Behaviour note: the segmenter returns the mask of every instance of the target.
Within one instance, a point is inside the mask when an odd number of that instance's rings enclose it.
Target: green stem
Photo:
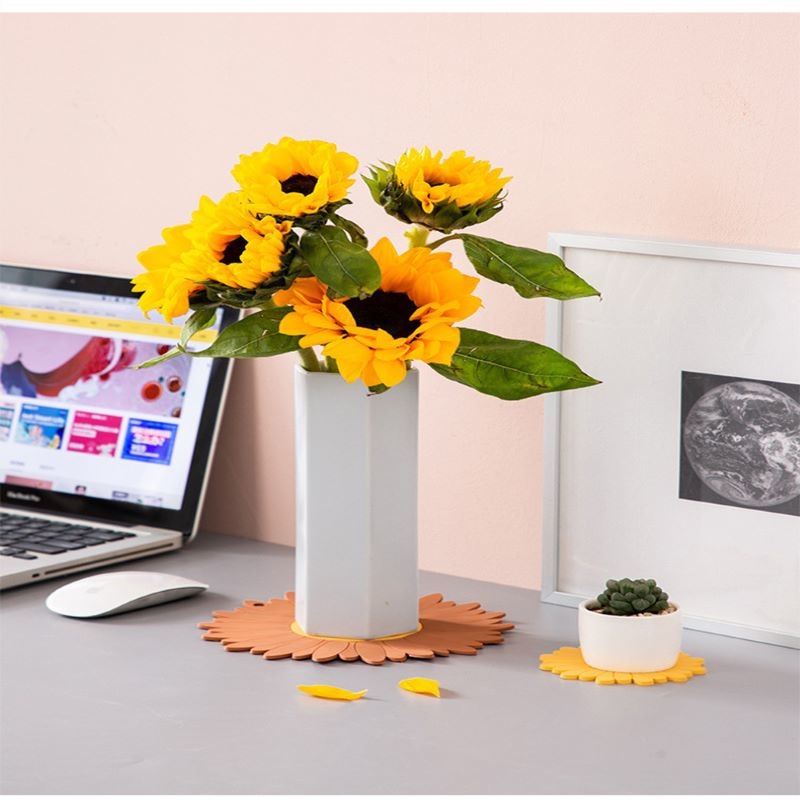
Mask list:
[[[426,246],[431,250],[433,250],[437,248],[441,245],[449,241],[460,239],[460,234],[451,234],[453,235],[446,236]]]
[[[333,373],[338,373],[339,369],[336,360],[329,356],[325,356],[325,363],[326,371]]]
[[[298,351],[302,365],[307,371],[314,372],[321,372],[320,363],[313,348],[300,348]]]
[[[414,226],[403,234],[409,241],[409,249],[416,247],[426,246],[427,239],[429,234],[429,230],[420,226]]]

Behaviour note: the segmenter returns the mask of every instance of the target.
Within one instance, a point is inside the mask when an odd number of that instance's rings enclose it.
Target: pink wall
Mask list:
[[[227,172],[239,156],[283,135],[332,140],[367,164],[424,144],[447,151],[464,148],[513,174],[506,210],[479,232],[514,243],[544,248],[548,231],[569,230],[791,248],[800,244],[800,19],[797,15],[409,14],[214,14],[4,15],[0,19],[0,175],[0,259],[134,275],[137,251],[157,241],[162,226],[183,222],[202,193],[218,196],[233,187]],[[422,369],[421,567],[527,587],[538,586],[542,463],[542,400],[509,404],[473,393]],[[292,358],[237,364],[204,521],[206,528],[287,543],[293,542]],[[482,286],[485,308],[475,325],[511,337],[542,338],[543,307],[496,286]],[[388,235],[401,245],[401,227],[373,206],[364,187],[358,186],[350,213],[375,237]]]

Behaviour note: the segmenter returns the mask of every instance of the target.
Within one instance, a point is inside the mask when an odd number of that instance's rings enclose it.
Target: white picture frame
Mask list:
[[[689,471],[705,492],[712,486],[737,493],[737,503],[715,494],[682,497],[681,460],[686,468],[694,437],[700,437],[709,459],[718,458],[723,442],[758,439],[758,433],[728,435],[718,427],[698,426],[696,410],[719,398],[719,390],[703,394],[703,404],[690,407],[692,380],[707,380],[703,387],[727,384],[726,393],[766,393],[762,411],[778,399],[784,411],[777,418],[793,421],[800,390],[800,253],[570,233],[552,233],[547,248],[601,292],[602,298],[547,302],[546,341],[603,384],[591,388],[545,396],[542,600],[572,607],[603,590],[607,578],[655,578],[685,612],[684,627],[800,649],[800,520],[793,501],[777,502],[795,490],[784,474],[781,491],[752,487],[762,473],[753,466],[735,471],[736,460]],[[782,448],[800,446],[786,424],[777,433]],[[731,415],[722,426],[729,429],[738,423]],[[715,471],[726,476],[722,484],[713,483]]]

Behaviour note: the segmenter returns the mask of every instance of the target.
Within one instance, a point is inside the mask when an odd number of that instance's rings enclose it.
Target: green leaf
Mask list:
[[[264,310],[247,316],[224,329],[210,346],[200,351],[186,351],[188,355],[196,357],[223,357],[240,358],[272,356],[298,350],[300,337],[281,334],[278,329],[281,319],[292,310],[288,306]]]
[[[314,275],[331,289],[337,296],[350,297],[367,296],[379,288],[381,281],[381,273],[378,264],[369,252],[362,246],[351,241],[342,229],[331,226],[326,226],[315,231],[306,233],[302,238],[300,244],[300,252]]]
[[[329,218],[331,223],[345,231],[351,240],[353,242],[365,248],[368,247],[368,240],[363,229],[359,225],[352,221],[337,214],[332,213]]]
[[[599,292],[575,273],[568,269],[558,256],[528,248],[514,246],[498,241],[469,234],[458,234],[464,243],[465,253],[479,274],[494,281],[510,285],[524,298],[545,297],[563,300],[592,296],[599,296]]]
[[[176,346],[172,346],[168,351],[163,354],[159,355],[139,364],[132,365],[132,369],[145,369],[162,363],[176,357],[184,354],[183,350]]]
[[[338,209],[345,205],[353,204],[351,200],[346,198],[323,206],[318,212],[297,217],[289,217],[275,216],[276,220],[280,221],[284,221],[288,220],[292,223],[293,231],[302,229],[309,231],[315,231],[321,228],[327,224],[331,215]]]
[[[196,310],[188,319],[183,326],[180,337],[180,348],[185,348],[193,336],[212,325],[216,317],[216,307],[204,307]]]
[[[481,392],[508,400],[517,400],[548,392],[560,391],[590,386],[600,382],[586,374],[574,363],[552,349],[537,343],[521,340],[507,339],[487,333],[466,328],[460,328],[461,340],[450,365],[430,364],[432,368],[445,377],[471,387]]]

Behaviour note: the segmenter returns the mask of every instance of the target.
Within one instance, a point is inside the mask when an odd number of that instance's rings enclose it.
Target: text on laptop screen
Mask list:
[[[0,283],[0,479],[9,485],[35,488],[174,509],[181,507],[203,404],[209,381],[212,360],[181,356],[147,369],[129,368],[164,352],[179,338],[182,319],[169,326],[158,316],[145,320],[134,298],[101,295]],[[194,337],[202,346],[217,334],[211,328]]]

